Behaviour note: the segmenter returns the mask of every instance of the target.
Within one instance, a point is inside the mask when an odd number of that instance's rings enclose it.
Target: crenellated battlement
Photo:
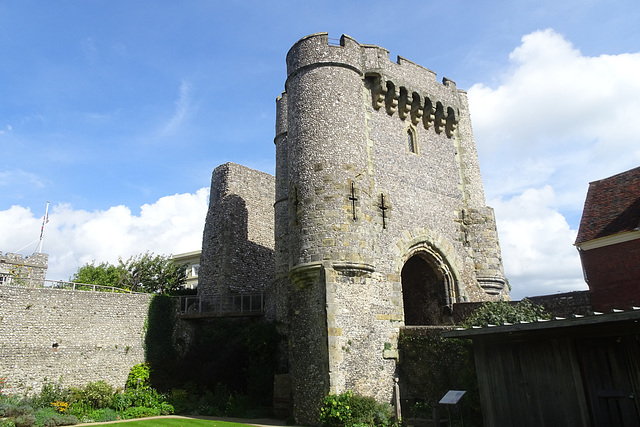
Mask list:
[[[392,81],[379,74],[372,74],[367,76],[371,90],[373,107],[377,110],[384,107],[389,115],[393,115],[397,112],[400,119],[405,120],[409,117],[414,125],[421,123],[425,129],[434,128],[435,132],[439,134],[445,132],[447,137],[451,137],[458,125],[459,117],[459,108],[445,105],[440,101],[432,100],[428,95],[422,95],[418,92],[404,86],[398,86]]]
[[[373,73],[383,74],[393,80],[399,81],[399,85],[405,85],[405,80],[416,81],[422,86],[434,86],[434,90],[456,91],[455,82],[445,77],[441,83],[437,82],[437,75],[434,71],[413,62],[401,56],[397,56],[396,62],[391,60],[389,50],[373,44],[361,44],[351,37],[344,34],[339,38],[339,43],[332,43],[326,31],[305,36],[293,45],[287,54],[286,60],[288,77],[297,72],[301,67],[326,65],[347,66],[362,75]]]
[[[458,125],[460,113],[458,92],[454,81],[443,77],[442,83],[437,82],[436,73],[399,55],[396,62],[391,61],[388,50],[377,45],[360,44],[352,38],[343,34],[337,43],[332,43],[327,32],[311,34],[299,40],[287,53],[287,66],[288,74],[287,83],[299,73],[309,68],[330,67],[346,68],[356,73],[366,80],[372,92],[373,105],[376,110],[384,107],[389,115],[397,114],[402,121],[410,118],[414,125],[421,123],[425,129],[434,129],[438,134],[444,133],[450,138]]]
[[[41,286],[44,282],[48,266],[48,254],[39,253],[35,253],[30,256],[23,257],[21,254],[0,252],[0,284],[19,286]]]
[[[35,253],[28,256],[24,256],[20,254],[7,252],[3,255],[2,251],[0,251],[0,263],[7,263],[15,265],[37,266],[39,267],[46,266],[48,261],[48,254],[39,253]]]
[[[309,67],[326,66],[336,66],[350,68],[362,75],[361,46],[351,37],[344,35],[341,36],[339,44],[330,44],[327,32],[314,34],[304,37],[294,44],[287,54],[286,59],[288,79],[297,73],[302,69]]]

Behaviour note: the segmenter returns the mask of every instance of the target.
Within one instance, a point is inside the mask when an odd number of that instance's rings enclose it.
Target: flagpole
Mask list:
[[[41,231],[38,248],[37,249],[36,253],[41,253],[45,231],[45,227],[48,222],[49,201],[47,201],[46,209],[42,224]]]

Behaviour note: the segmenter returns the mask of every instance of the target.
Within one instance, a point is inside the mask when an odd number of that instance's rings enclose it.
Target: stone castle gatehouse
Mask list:
[[[199,291],[201,297],[247,286],[268,292],[267,315],[277,321],[288,340],[280,358],[281,377],[291,384],[294,416],[299,423],[316,423],[315,407],[325,394],[350,390],[391,402],[398,358],[397,345],[400,328],[411,325],[438,325],[449,323],[456,302],[494,300],[508,296],[493,212],[486,204],[465,92],[448,79],[438,82],[435,73],[401,57],[393,63],[386,48],[360,43],[343,34],[339,44],[331,44],[325,32],[301,38],[288,52],[285,90],[276,102],[276,178],[230,163],[214,170],[211,201],[204,234]],[[266,218],[273,218],[273,241],[265,236]],[[239,215],[229,215],[223,206],[240,207]],[[224,267],[213,268],[224,255]],[[233,281],[250,276],[252,283]],[[216,271],[224,272],[223,281]]]

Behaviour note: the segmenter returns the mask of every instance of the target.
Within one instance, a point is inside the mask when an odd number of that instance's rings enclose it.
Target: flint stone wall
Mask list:
[[[244,292],[269,292],[275,272],[274,261],[274,222],[275,176],[233,163],[226,163],[216,168],[212,175],[209,207],[204,230],[199,275],[198,295],[204,300],[214,297],[214,295]],[[273,309],[266,308],[268,317],[273,317]],[[267,301],[267,305],[273,305],[273,299]]]
[[[397,366],[399,330],[405,323],[401,270],[412,256],[420,256],[439,277],[444,297],[434,302],[437,317],[446,315],[457,302],[508,299],[493,211],[486,205],[466,94],[447,78],[438,83],[435,73],[402,57],[393,63],[386,48],[360,43],[343,34],[339,45],[330,43],[326,32],[303,37],[288,51],[286,88],[277,102],[276,135],[276,277],[278,300],[276,318],[286,325],[289,345],[288,363],[293,393],[293,412],[297,423],[315,423],[316,407],[322,395],[350,390],[390,403]]]
[[[61,380],[64,386],[81,386],[93,381],[103,380],[114,387],[124,387],[130,369],[133,365],[144,362],[144,331],[151,294],[125,294],[47,289],[41,288],[33,289],[2,285],[0,289],[0,375],[7,378],[4,393],[36,393],[40,391],[45,378],[51,381]]]
[[[1,283],[17,286],[37,287],[43,285],[46,275],[48,267],[48,254],[36,253],[30,256],[24,257],[20,254],[10,253],[3,254],[0,251],[0,277],[2,277]]]

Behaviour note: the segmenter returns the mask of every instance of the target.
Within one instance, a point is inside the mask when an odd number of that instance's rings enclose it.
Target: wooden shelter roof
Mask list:
[[[594,331],[599,335],[610,335],[625,334],[631,332],[640,333],[640,307],[634,307],[629,310],[614,310],[610,313],[595,312],[589,316],[576,315],[570,318],[555,318],[551,320],[538,320],[534,322],[523,322],[515,324],[491,325],[484,327],[475,327],[468,329],[460,328],[442,333],[442,337],[451,338],[511,338],[516,339],[523,338],[526,333],[530,338],[536,335],[569,334],[583,334],[587,329],[591,335]]]

